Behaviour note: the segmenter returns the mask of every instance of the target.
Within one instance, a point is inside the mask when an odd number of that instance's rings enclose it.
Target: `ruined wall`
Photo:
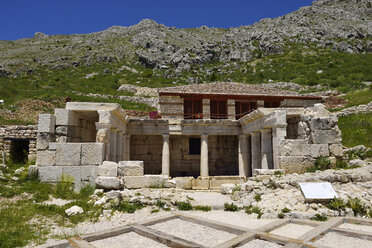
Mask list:
[[[238,136],[209,136],[208,141],[208,148],[209,152],[208,156],[209,160],[209,176],[232,175],[239,175],[238,168]]]
[[[37,130],[37,126],[33,125],[23,126],[25,125],[15,125],[13,126],[1,126],[0,129],[0,151],[4,151],[7,158],[9,158],[11,152],[12,142],[15,140],[19,139],[24,140],[28,140],[29,142],[28,157],[28,161],[35,160],[36,156],[36,144]]]
[[[279,144],[279,160],[280,168],[284,169],[288,172],[295,172],[300,173],[305,171],[307,167],[313,166],[316,158],[321,156],[330,158],[331,162],[334,164],[337,158],[342,156],[342,150],[343,152],[341,133],[337,125],[338,120],[336,116],[327,111],[321,103],[314,106],[316,107],[307,108],[304,115],[288,120],[287,133],[286,139],[281,141]]]
[[[130,144],[130,160],[136,161],[134,160],[144,161],[144,174],[161,174],[162,164],[162,157],[163,139],[161,135],[131,135]]]
[[[196,177],[200,175],[200,155],[194,154],[190,154],[189,147],[189,138],[200,138],[200,136],[179,136],[173,135],[175,136],[170,136],[170,167],[171,177],[192,176]]]
[[[312,107],[315,106],[313,105],[322,101],[319,100],[313,100],[295,99],[283,99],[285,100],[281,101],[280,107],[303,107],[305,108]]]
[[[163,119],[183,119],[184,111],[183,100],[181,97],[177,96],[159,96],[159,111],[161,114]]]

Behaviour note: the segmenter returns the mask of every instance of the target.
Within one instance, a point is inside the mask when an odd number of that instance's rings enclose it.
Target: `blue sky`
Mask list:
[[[203,25],[226,28],[252,24],[263,18],[269,17],[274,18],[291,12],[303,6],[310,5],[313,0],[138,0],[132,1],[118,0],[2,0],[0,6],[0,40],[11,40],[32,37],[35,32],[43,32],[47,34],[62,34],[85,33],[100,31],[114,25],[128,26],[133,25],[145,18],[153,19],[159,23],[180,28],[191,27],[199,27]]]

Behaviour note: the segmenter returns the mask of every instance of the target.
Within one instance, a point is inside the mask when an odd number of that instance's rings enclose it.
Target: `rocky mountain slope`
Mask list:
[[[349,53],[372,53],[372,0],[317,0],[311,5],[281,17],[273,19],[268,18],[252,25],[226,29],[202,27],[189,29],[179,29],[162,25],[147,19],[131,27],[114,26],[104,31],[88,34],[64,35],[48,35],[41,33],[35,33],[34,38],[23,39],[14,41],[0,41],[0,76],[16,76],[26,73],[31,74],[36,68],[62,69],[83,66],[89,66],[96,63],[111,63],[125,60],[129,63],[139,63],[149,68],[154,68],[166,71],[168,76],[176,76],[197,66],[203,69],[206,63],[214,63],[234,61],[243,62],[251,61],[266,55],[281,53],[288,44],[297,43]]]

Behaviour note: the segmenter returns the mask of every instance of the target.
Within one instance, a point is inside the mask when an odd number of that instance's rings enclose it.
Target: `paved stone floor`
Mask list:
[[[325,222],[318,222],[306,220],[290,219],[281,219],[261,222],[253,228],[245,227],[244,223],[237,221],[237,226],[231,221],[220,221],[212,220],[210,215],[206,218],[189,214],[171,214],[145,222],[72,238],[39,247],[60,247],[93,248],[116,247],[134,247],[138,248],[149,247],[214,247],[218,248],[233,247],[247,247],[252,248],[265,247],[269,248],[284,247],[291,248],[310,247],[325,248],[329,247],[342,248],[372,247],[372,221],[364,219],[340,217],[332,218]]]

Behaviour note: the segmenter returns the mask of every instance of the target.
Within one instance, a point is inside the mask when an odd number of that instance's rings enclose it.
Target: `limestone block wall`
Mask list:
[[[162,167],[162,155],[163,139],[161,135],[131,135],[130,142],[130,160],[137,160],[144,161],[144,174],[160,174]]]
[[[238,136],[208,136],[208,145],[209,155],[208,153],[209,161],[209,176],[217,176],[226,175],[224,176],[233,175],[239,175],[238,166]]]
[[[305,107],[303,108],[313,107],[314,105],[315,104],[320,102],[319,100],[315,100],[293,99],[284,99],[281,103],[280,107]]]
[[[196,177],[200,175],[200,155],[194,154],[190,154],[189,147],[189,138],[200,138],[200,136],[186,136],[174,135],[170,137],[170,171],[171,177],[192,176]]]
[[[179,96],[159,96],[159,111],[161,114],[163,119],[183,119],[184,109],[184,104],[183,100],[184,99]]]
[[[1,151],[4,151],[6,157],[9,158],[11,152],[12,146],[12,142],[15,140],[29,140],[28,153],[28,160],[30,161],[36,159],[36,154],[37,148],[36,150],[37,125],[27,125],[29,126],[21,125],[12,125],[10,126],[0,126],[0,151]],[[0,152],[0,157],[2,153]]]
[[[307,167],[312,167],[316,158],[321,156],[330,158],[331,162],[335,163],[336,159],[342,156],[342,143],[341,132],[337,125],[338,118],[326,110],[322,104],[318,105],[314,105],[316,107],[305,109],[305,115],[290,119],[289,124],[290,128],[287,127],[287,134],[286,139],[279,142],[279,160],[280,168],[284,169],[289,172],[304,172]],[[294,122],[298,121],[297,124]]]

